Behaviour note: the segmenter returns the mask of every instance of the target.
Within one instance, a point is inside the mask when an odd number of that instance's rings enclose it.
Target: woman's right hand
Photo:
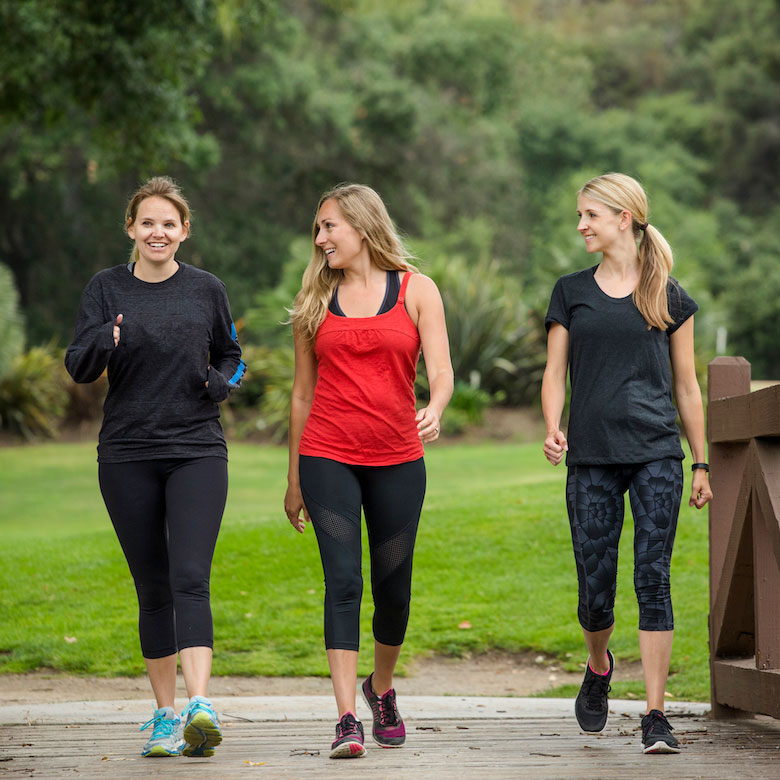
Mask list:
[[[303,533],[305,529],[305,524],[311,522],[309,514],[304,504],[301,491],[300,486],[289,485],[284,500],[284,505],[285,511],[291,524],[299,533]],[[303,517],[300,516],[303,511]]]
[[[118,313],[115,323],[113,327],[113,333],[114,347],[116,348],[120,340],[120,326],[123,319],[123,315]]]
[[[565,435],[560,429],[548,434],[545,440],[543,449],[545,457],[552,465],[557,466],[562,460],[565,454],[568,450],[568,443]]]

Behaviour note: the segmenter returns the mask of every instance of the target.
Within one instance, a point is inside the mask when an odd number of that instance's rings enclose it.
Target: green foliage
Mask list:
[[[401,664],[432,652],[459,656],[491,650],[544,652],[570,665],[570,657],[584,662],[586,652],[576,617],[577,585],[564,499],[565,471],[548,466],[541,453],[541,444],[427,447],[428,490],[416,546],[412,612]],[[1,672],[20,672],[43,667],[88,674],[143,674],[143,662],[138,648],[136,599],[130,575],[100,498],[95,472],[93,444],[0,448],[0,488],[5,510],[0,521],[0,588],[4,594],[4,627],[0,659]],[[214,671],[218,674],[328,674],[322,639],[322,570],[312,528],[301,537],[291,529],[282,511],[287,457],[285,449],[233,444],[230,449],[230,492],[211,577],[215,635]],[[707,515],[683,505],[671,570],[676,622],[672,672],[667,688],[675,697],[706,701],[709,695],[707,631]],[[630,564],[619,568],[615,630],[610,644],[619,660],[637,660],[637,611]],[[361,675],[371,671],[371,596],[367,586],[361,618],[362,651],[358,665]],[[619,549],[622,561],[632,560],[632,524],[628,513]],[[613,683],[613,696],[629,690],[642,697],[641,680]],[[369,570],[368,546],[364,543],[364,572]],[[114,593],[109,604],[97,594]],[[468,631],[458,627],[464,620],[472,625]]]
[[[780,209],[767,222],[766,228],[750,237],[743,237],[740,242],[742,250],[736,252],[735,261],[744,261],[746,266],[723,296],[732,315],[730,319],[731,325],[728,331],[729,346],[731,353],[745,356],[751,363],[752,378],[780,379],[780,347],[778,343],[778,324],[780,320],[780,275],[778,271],[777,233],[780,228]]]
[[[535,399],[538,394],[545,357],[545,347],[534,312],[524,299],[525,293],[517,277],[511,274],[502,263],[490,256],[487,249],[490,245],[490,229],[485,223],[473,222],[468,228],[462,227],[437,241],[432,241],[417,247],[422,255],[430,259],[422,267],[437,283],[444,303],[454,374],[465,385],[481,388],[497,400],[513,405],[522,405]]]
[[[759,287],[736,282],[745,268],[765,263],[759,243],[749,239],[771,217],[780,193],[775,161],[780,157],[777,49],[780,9],[774,0],[729,3],[724,0],[619,0],[476,2],[406,0],[390,4],[369,0],[166,0],[161,4],[69,3],[29,0],[0,6],[0,23],[8,43],[0,52],[0,91],[0,254],[14,272],[33,343],[68,339],[80,289],[95,270],[123,261],[128,247],[119,222],[126,197],[138,177],[151,171],[175,174],[194,205],[195,231],[180,257],[216,273],[228,286],[235,315],[262,308],[257,294],[277,288],[292,239],[308,232],[318,194],[340,180],[364,181],[379,189],[397,223],[417,241],[436,242],[454,232],[447,252],[470,258],[471,247],[460,226],[473,223],[489,226],[477,255],[500,260],[505,273],[519,282],[539,339],[545,337],[540,321],[554,277],[590,262],[574,229],[574,194],[587,176],[615,169],[639,176],[651,195],[651,219],[669,239],[677,257],[677,275],[702,305],[696,343],[705,355],[714,349],[716,326],[726,327],[756,366],[775,366],[779,350],[767,339],[750,345],[737,335],[743,326],[727,292],[742,286],[748,311],[762,308]],[[269,347],[285,338],[255,318],[251,326]],[[736,264],[730,250],[736,225],[744,241]],[[158,17],[178,19],[175,26],[147,22]]]
[[[0,263],[0,381],[11,371],[14,359],[23,351],[24,344],[23,319],[18,308],[18,296],[12,275],[6,266]]]
[[[450,402],[442,419],[442,429],[445,434],[459,434],[469,425],[479,425],[483,420],[485,411],[491,406],[494,401],[493,397],[483,389],[460,381],[456,381]]]
[[[11,370],[0,379],[0,428],[30,439],[39,436],[55,436],[65,410],[68,396],[64,384],[66,380],[61,350],[39,345],[15,357],[11,364]]]
[[[295,298],[301,287],[303,273],[309,261],[311,253],[311,239],[299,237],[293,240],[288,251],[289,260],[282,266],[280,279],[275,287],[260,292],[255,295],[252,304],[243,317],[244,327],[242,334],[249,342],[266,347],[283,345],[291,348],[291,327],[289,323],[289,313]]]
[[[286,438],[290,407],[290,402],[294,372],[294,354],[291,347],[268,348],[258,348],[250,369],[264,380],[264,390],[259,410],[260,414],[258,428],[270,432],[273,440],[280,441]]]

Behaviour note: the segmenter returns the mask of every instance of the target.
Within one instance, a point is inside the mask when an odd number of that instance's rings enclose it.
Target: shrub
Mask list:
[[[482,423],[485,411],[493,404],[494,400],[492,396],[481,388],[457,380],[452,397],[442,419],[442,427],[444,432],[448,434],[456,434],[462,432],[467,425],[478,425]]]
[[[39,435],[54,437],[64,414],[68,398],[65,383],[66,379],[62,352],[50,346],[37,346],[17,356],[11,363],[11,368],[0,381],[0,427],[29,439]]]
[[[18,308],[18,295],[11,271],[4,265],[0,263],[0,379],[11,371],[14,359],[24,350],[24,340],[23,319]]]
[[[467,260],[462,256],[447,257],[439,256],[426,269],[439,287],[444,302],[455,379],[469,386],[481,388],[496,400],[509,405],[522,405],[531,402],[538,394],[546,356],[543,325],[538,321],[538,315],[524,302],[522,285],[517,277],[505,269],[499,261],[485,256]]]
[[[274,442],[284,441],[287,435],[291,392],[294,373],[294,352],[291,344],[289,347],[267,347],[245,346],[244,351],[244,358],[247,365],[247,375],[238,394],[231,398],[230,407],[234,409],[247,408],[253,411],[240,422],[236,422],[233,432],[236,437],[241,438],[258,431]]]

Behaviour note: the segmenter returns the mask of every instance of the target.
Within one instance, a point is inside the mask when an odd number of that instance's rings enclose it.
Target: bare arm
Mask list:
[[[566,436],[560,428],[560,422],[566,398],[566,382],[568,367],[569,333],[561,323],[553,323],[550,328],[547,341],[547,362],[543,377],[541,394],[543,415],[546,423],[547,433],[543,449],[545,456],[552,465],[557,465],[561,462],[568,447]]]
[[[311,347],[306,343],[301,334],[294,329],[295,359],[295,368],[291,402],[288,439],[289,450],[288,485],[284,501],[285,511],[291,524],[302,534],[306,523],[310,521],[310,516],[304,505],[299,481],[299,445],[305,425],[310,412],[317,379],[317,362]]]
[[[428,405],[417,412],[416,417],[419,438],[425,443],[433,441],[439,437],[441,417],[452,395],[454,384],[454,376],[451,362],[444,309],[440,293],[434,282],[428,277],[418,274],[414,274],[408,285],[408,300],[410,315],[415,322],[420,336],[427,374],[429,382],[430,398]]]
[[[706,462],[704,413],[701,393],[695,371],[694,350],[694,317],[690,316],[670,337],[670,351],[677,407],[691,450],[694,462]],[[712,498],[712,493],[709,483],[708,474],[703,468],[693,471],[692,490],[688,505],[703,508]]]

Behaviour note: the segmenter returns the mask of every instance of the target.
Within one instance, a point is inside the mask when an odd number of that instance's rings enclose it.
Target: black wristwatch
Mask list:
[[[709,464],[707,463],[693,463],[691,466],[691,470],[694,471],[698,469],[702,469],[706,471],[707,472],[709,472]]]

